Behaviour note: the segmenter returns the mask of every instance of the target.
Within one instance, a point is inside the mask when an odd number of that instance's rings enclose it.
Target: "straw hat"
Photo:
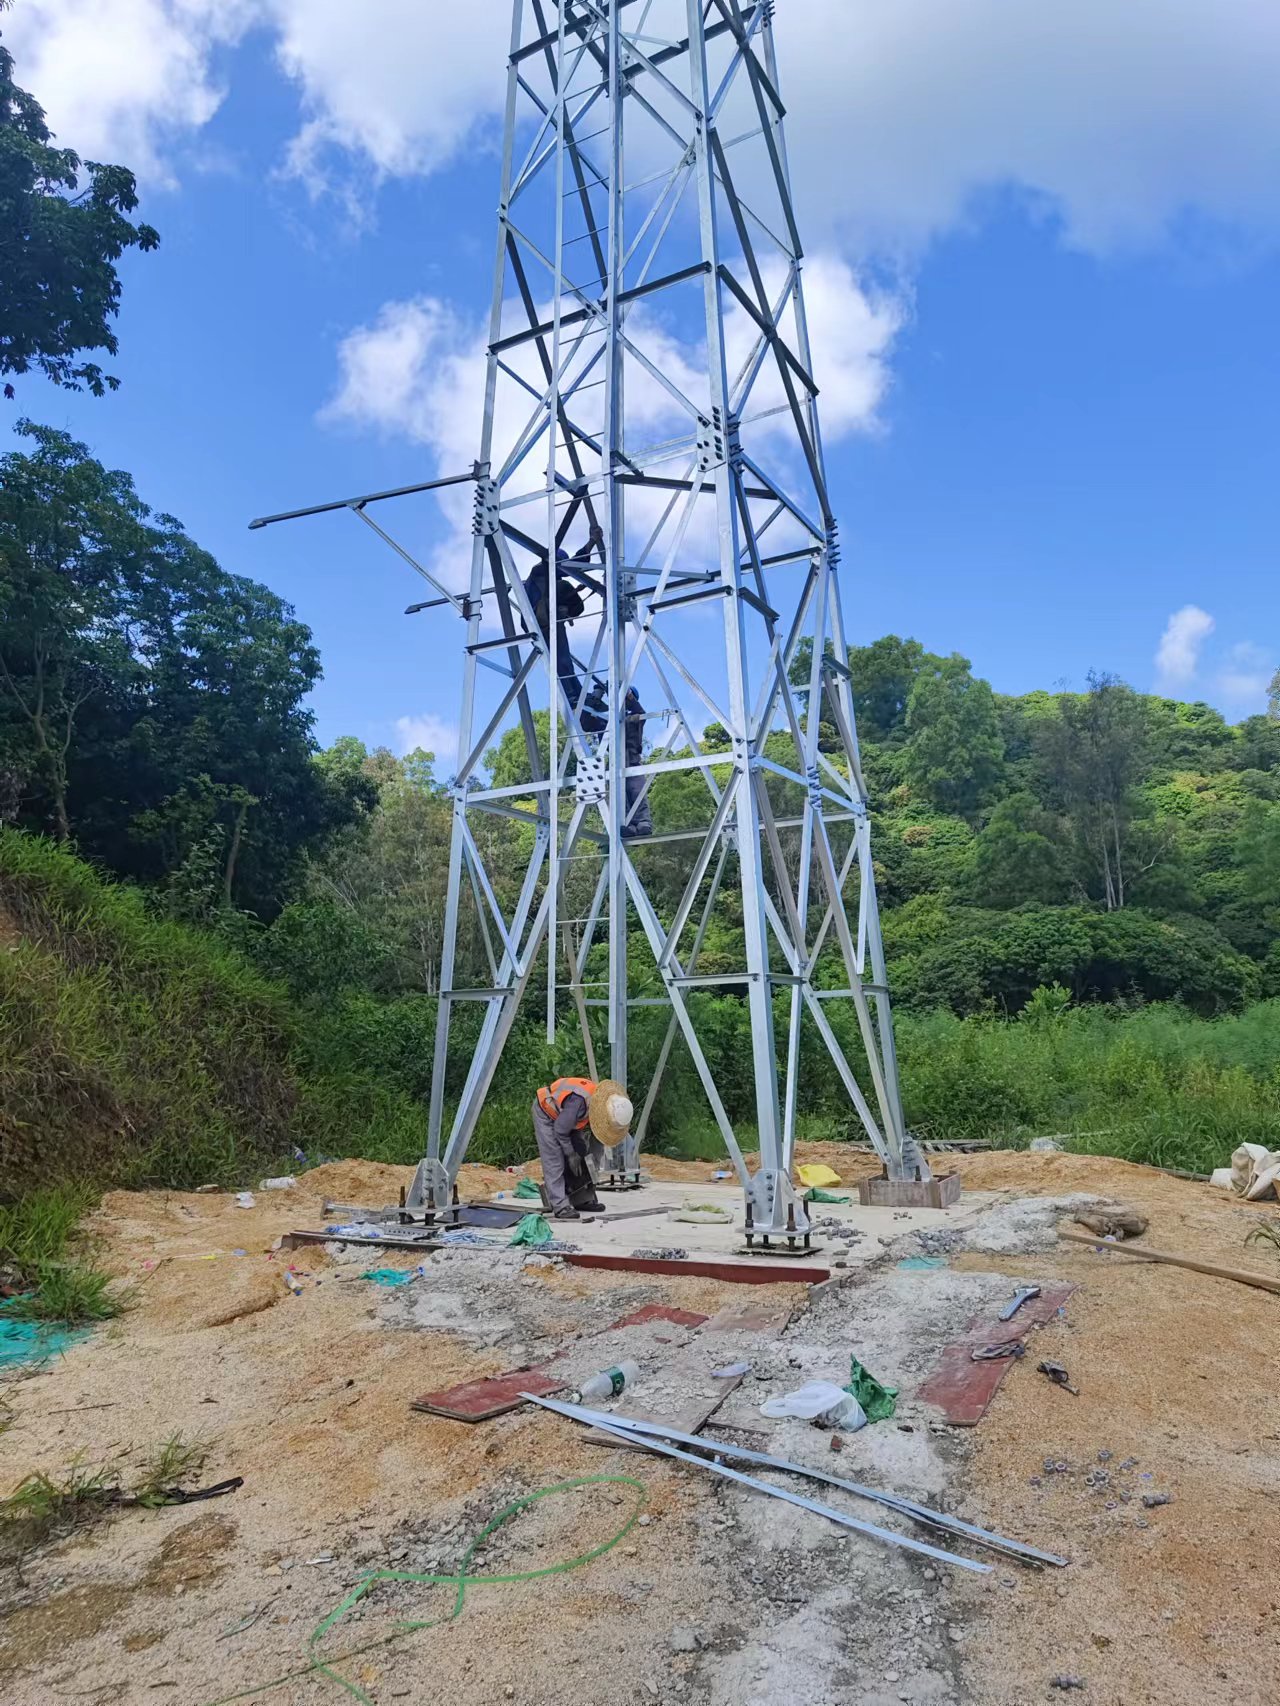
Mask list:
[[[589,1122],[593,1133],[605,1148],[613,1148],[622,1143],[630,1131],[633,1107],[624,1087],[616,1081],[606,1079],[600,1082],[589,1100]]]

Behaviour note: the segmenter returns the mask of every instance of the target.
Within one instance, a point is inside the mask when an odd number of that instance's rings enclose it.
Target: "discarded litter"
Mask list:
[[[804,1199],[805,1203],[828,1204],[851,1204],[853,1199],[847,1195],[833,1194],[818,1187],[814,1187],[805,1192]]]
[[[363,1271],[359,1277],[371,1281],[377,1285],[385,1287],[396,1287],[407,1284],[425,1274],[425,1265],[420,1264],[413,1268],[406,1270],[383,1268]]]
[[[1251,1201],[1262,1200],[1274,1194],[1280,1196],[1280,1150],[1269,1151],[1263,1145],[1247,1143],[1234,1150],[1230,1167],[1217,1169],[1211,1175],[1211,1183],[1229,1189]]]
[[[509,1242],[510,1246],[541,1246],[552,1242],[551,1229],[545,1217],[538,1213],[531,1213],[524,1216],[517,1225]]]
[[[1013,1318],[1025,1303],[1041,1295],[1041,1287],[1037,1286],[1018,1288],[1011,1300],[1001,1311],[998,1318],[1002,1323]]]
[[[1050,1688],[1064,1691],[1085,1689],[1086,1683],[1083,1677],[1077,1675],[1061,1674],[1051,1678],[1049,1684]]]
[[[923,1256],[913,1255],[899,1260],[896,1265],[899,1270],[908,1271],[926,1271],[941,1268],[947,1266],[947,1259],[942,1256]]]
[[[856,1398],[868,1422],[873,1423],[891,1418],[895,1412],[898,1389],[886,1386],[879,1381],[854,1357],[851,1361],[851,1378],[847,1390]]]
[[[385,1228],[373,1223],[349,1223],[323,1227],[326,1237],[333,1239],[382,1239],[390,1235]]]
[[[87,1328],[69,1328],[48,1322],[15,1318],[9,1312],[23,1300],[16,1296],[0,1304],[0,1368],[19,1364],[44,1361],[61,1354],[90,1335]]]
[[[1059,1386],[1074,1396],[1079,1396],[1078,1388],[1071,1384],[1069,1372],[1064,1366],[1055,1362],[1043,1361],[1038,1364],[1038,1371],[1045,1375],[1055,1384]]]
[[[714,1172],[711,1176],[712,1181],[721,1181],[729,1179],[733,1176],[729,1170],[719,1170]]]
[[[620,1363],[590,1377],[582,1386],[579,1392],[579,1401],[593,1403],[619,1396],[625,1388],[633,1385],[640,1375],[639,1365],[630,1359]]]
[[[1007,1358],[1019,1359],[1026,1354],[1026,1345],[1019,1339],[1012,1339],[981,1347],[975,1347],[970,1354],[970,1361],[1000,1360]]]
[[[685,1198],[678,1210],[673,1211],[670,1218],[675,1221],[699,1224],[733,1224],[733,1213],[728,1209],[720,1205],[699,1202],[691,1198]]]
[[[296,1188],[298,1182],[296,1176],[288,1175],[265,1178],[260,1181],[259,1189],[266,1190],[283,1190]]]
[[[737,1378],[752,1372],[752,1363],[745,1361],[740,1361],[712,1371],[712,1378],[723,1379]]]
[[[514,1198],[524,1200],[541,1200],[541,1194],[537,1182],[529,1178],[520,1178],[512,1194]]]
[[[237,1193],[236,1200],[238,1206],[243,1209],[252,1209],[255,1205],[255,1198],[253,1192],[247,1190]]]
[[[855,1432],[866,1424],[867,1417],[857,1399],[848,1390],[828,1381],[813,1381],[783,1396],[767,1399],[760,1407],[760,1413],[770,1419],[804,1419]]]
[[[840,1176],[831,1168],[823,1164],[808,1164],[797,1168],[797,1177],[806,1188],[825,1188],[841,1183]]]

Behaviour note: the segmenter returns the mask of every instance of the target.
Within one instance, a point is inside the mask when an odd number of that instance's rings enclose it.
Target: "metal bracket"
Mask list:
[[[599,804],[606,800],[609,771],[608,761],[599,754],[592,753],[585,757],[579,756],[575,778],[575,798],[578,804]]]
[[[778,1237],[791,1239],[802,1237],[808,1243],[811,1226],[802,1198],[798,1195],[788,1173],[783,1170],[761,1170],[754,1175],[746,1194],[746,1236],[749,1247],[757,1236],[765,1238]]]
[[[478,537],[496,536],[500,528],[500,505],[498,484],[486,473],[482,475],[477,473],[473,507],[472,533]]]
[[[427,1157],[419,1163],[403,1206],[408,1211],[438,1213],[445,1210],[451,1205],[452,1185],[446,1170],[441,1162]]]

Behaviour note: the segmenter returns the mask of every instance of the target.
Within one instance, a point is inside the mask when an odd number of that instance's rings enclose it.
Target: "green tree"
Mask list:
[[[1069,883],[1058,846],[1053,837],[1053,821],[1032,794],[1018,793],[998,803],[976,841],[974,859],[974,893],[980,904],[996,908],[1012,908],[1028,902],[1053,903],[1065,899]]]
[[[956,653],[921,670],[912,688],[906,711],[906,742],[901,755],[901,771],[907,782],[940,810],[972,815],[992,796],[1002,776],[1003,748],[995,699],[989,683],[973,676],[969,660]]]
[[[55,147],[40,104],[13,82],[13,56],[0,44],[0,374],[22,375],[35,367],[56,384],[72,390],[87,389],[97,395],[118,387],[118,380],[94,362],[76,360],[83,352],[103,350],[114,356],[119,343],[110,323],[118,311],[121,287],[115,264],[127,249],[152,250],[160,239],[150,224],[134,224],[128,217],[138,205],[134,175],[121,166],[81,161],[72,151]],[[6,382],[5,396],[13,397],[13,386]]]
[[[68,434],[20,423],[33,448],[0,456],[0,756],[20,781],[19,823],[70,837],[117,870],[174,887],[188,916],[219,899],[268,916],[279,907],[299,853],[353,815],[359,803],[351,780],[317,767],[306,696],[320,674],[310,632],[278,596],[249,580],[227,574],[167,516],[153,516],[124,472],[108,471]]]
[[[6,725],[5,744],[24,791],[33,793],[36,819],[63,840],[70,836],[69,772],[87,706],[105,715],[108,700],[128,696],[140,667],[131,642],[148,572],[147,514],[125,474],[108,472],[67,435],[21,421],[17,432],[34,441],[32,453],[11,452],[0,458],[0,710]]]
[[[859,733],[862,738],[877,741],[900,739],[905,732],[908,706],[915,683],[924,671],[937,669],[944,661],[926,650],[918,640],[890,634],[877,639],[866,646],[849,648],[848,658]]]
[[[1278,668],[1272,678],[1268,690],[1268,717],[1274,721],[1280,721],[1280,668]]]
[[[1151,750],[1151,726],[1146,704],[1130,687],[1112,675],[1091,673],[1086,694],[1060,693],[1057,716],[1039,724],[1039,750],[1050,793],[1070,817],[1091,893],[1097,891],[1109,911],[1125,906],[1130,878],[1130,840],[1137,808],[1136,788],[1148,769]],[[1136,861],[1138,871],[1156,864],[1164,847],[1158,839],[1155,846],[1144,846]]]
[[[1247,809],[1239,842],[1238,855],[1244,893],[1261,911],[1269,923],[1280,929],[1280,806],[1256,802]]]

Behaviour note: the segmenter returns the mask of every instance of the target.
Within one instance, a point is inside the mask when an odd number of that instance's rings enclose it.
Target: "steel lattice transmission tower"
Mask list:
[[[443,1210],[519,1009],[545,998],[549,1036],[562,1012],[576,1011],[589,1075],[599,1075],[589,1012],[608,1010],[608,1072],[628,1084],[628,1018],[635,1006],[669,1006],[670,1021],[633,1138],[608,1160],[617,1176],[631,1175],[671,1048],[682,1039],[763,1234],[808,1228],[790,1181],[804,1022],[818,1034],[892,1177],[923,1167],[904,1131],[838,579],[838,543],[824,466],[769,0],[514,0],[482,440],[475,478],[474,540],[467,593],[437,590],[465,621],[465,665],[428,1148],[407,1206]],[[736,992],[749,1005],[759,1173],[750,1178],[699,1033],[699,990]],[[522,823],[531,848],[517,898],[502,905],[480,825],[492,813]],[[446,1126],[445,1075],[461,1002],[481,1002],[484,1017],[460,1101]],[[487,787],[480,767],[497,734],[519,723],[533,781]],[[679,775],[685,820],[638,837],[654,778]],[[490,976],[482,988],[457,984],[459,930],[480,928]],[[833,1001],[852,1011],[868,1095],[856,1076],[831,1020]],[[819,955],[834,948],[844,969],[839,990],[814,983]],[[742,957],[728,966],[719,919],[729,918]],[[656,903],[650,878],[659,867],[677,905]],[[534,713],[555,703],[543,749]],[[537,566],[568,557],[540,586]],[[699,970],[709,935],[717,960]]]

